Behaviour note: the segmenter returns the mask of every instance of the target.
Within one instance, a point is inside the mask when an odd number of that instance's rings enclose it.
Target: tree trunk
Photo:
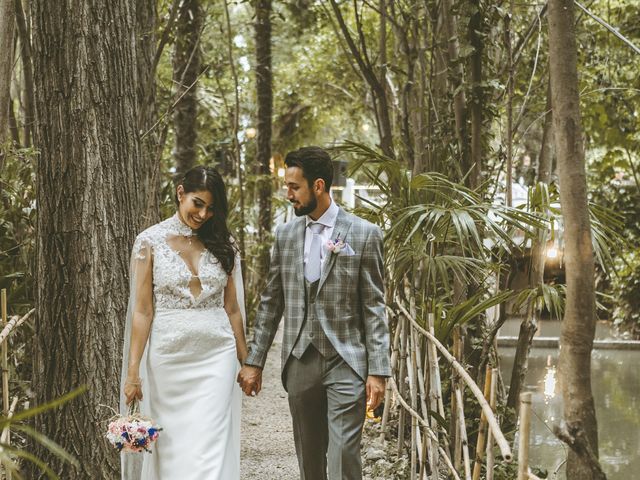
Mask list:
[[[548,184],[550,183],[552,166],[553,150],[552,133],[553,121],[551,99],[551,92],[550,85],[548,82],[547,89],[547,99],[545,109],[545,115],[540,153],[538,159],[537,176],[538,182],[542,182]]]
[[[11,77],[14,57],[13,53],[14,37],[15,13],[13,0],[0,0],[0,52],[6,52],[0,58],[0,146],[9,136],[9,114]],[[1,151],[0,155],[5,155]],[[2,166],[1,159],[0,166]]]
[[[24,109],[24,147],[30,147],[32,143],[32,135],[34,116],[34,87],[31,44],[31,40],[28,26],[27,17],[23,8],[22,0],[14,0],[17,30],[20,41],[21,60],[24,82],[24,95],[23,99]]]
[[[528,369],[528,361],[532,340],[537,329],[537,317],[539,313],[536,308],[536,301],[534,298],[527,306],[526,315],[520,327],[512,371],[507,406],[515,409],[519,404],[521,391]],[[551,130],[552,124],[551,101],[551,93],[548,89],[546,112],[543,129],[543,133],[539,157],[538,188],[543,184],[548,185],[550,180],[551,148]],[[529,288],[536,288],[544,283],[544,266],[546,258],[546,248],[548,233],[543,229],[533,241],[529,274]],[[537,212],[546,217],[548,213],[546,206],[543,211]]]
[[[196,163],[197,117],[197,93],[196,84],[200,69],[200,48],[201,12],[199,0],[185,0],[178,17],[173,64],[173,76],[174,82],[177,86],[176,98],[178,98],[173,115],[176,141],[174,153],[176,172],[178,176],[193,167]]]
[[[447,52],[448,56],[449,80],[451,83],[450,91],[454,92],[454,113],[460,160],[460,167],[464,176],[471,170],[471,165],[469,161],[467,124],[466,101],[466,97],[464,87],[464,73],[462,65],[459,61],[459,44],[457,28],[457,21],[452,6],[451,0],[443,0],[442,5],[442,11],[448,46]]]
[[[141,140],[141,159],[144,165],[144,170],[150,173],[139,181],[139,187],[142,191],[141,193],[146,200],[144,220],[142,225],[146,227],[158,222],[161,218],[159,213],[161,183],[160,172],[160,162],[161,150],[164,142],[160,142],[160,134],[158,129],[151,130],[157,118],[157,113],[155,100],[156,94],[156,67],[155,63],[156,45],[157,9],[155,0],[137,0],[136,5],[136,39],[138,80],[137,85],[138,109],[138,131],[143,133]]]
[[[36,454],[63,479],[119,477],[119,458],[105,446],[96,449],[96,441],[104,436],[102,421],[110,415],[100,404],[117,405],[120,378],[123,326],[128,295],[129,250],[139,229],[145,201],[137,183],[148,174],[142,167],[136,122],[131,120],[138,118],[136,74],[135,13],[130,2],[124,0],[87,3],[81,0],[58,2],[35,0],[33,4],[33,49],[36,113],[35,143],[41,153],[37,165],[37,277],[33,381],[36,403],[41,405],[85,384],[89,392],[66,405],[37,416],[36,428],[78,458],[80,465],[76,469],[41,447],[36,447]],[[39,478],[40,474],[32,471],[28,478]]]
[[[385,155],[390,158],[395,158],[390,110],[386,86],[386,78],[379,78],[371,62],[367,53],[362,22],[356,10],[356,25],[359,36],[361,47],[358,48],[342,15],[340,8],[335,0],[331,0],[331,5],[340,29],[346,43],[358,66],[360,71],[370,88],[374,102],[374,107],[376,114],[376,122],[380,139],[380,148]],[[387,70],[383,65],[379,70],[383,72]],[[386,38],[386,34],[382,38]]]
[[[555,144],[558,163],[561,202],[565,233],[565,259],[567,287],[565,313],[562,325],[559,370],[562,380],[562,389],[564,404],[564,418],[570,431],[582,431],[589,449],[597,459],[598,445],[596,416],[591,387],[591,354],[595,330],[595,298],[594,265],[588,206],[584,151],[579,103],[576,40],[573,0],[549,0],[549,18],[550,73]],[[578,454],[570,449],[567,465],[567,478],[593,479],[597,477],[587,456]]]
[[[474,50],[470,58],[470,64],[471,82],[472,86],[470,110],[471,124],[470,172],[468,184],[473,188],[477,187],[481,184],[482,161],[482,131],[484,98],[482,84],[482,60],[484,48],[484,43],[482,38],[483,18],[482,6],[479,0],[473,0],[473,6],[475,10],[470,19],[469,26],[469,37],[470,43]]]
[[[271,44],[271,13],[272,9],[271,0],[256,0],[255,7],[256,18],[255,27],[256,57],[257,124],[257,164],[260,177],[259,184],[259,207],[258,236],[259,244],[264,246],[269,244],[268,239],[271,232],[272,222],[272,181],[270,165],[272,132],[272,106],[273,102],[272,87]],[[260,258],[258,268],[258,278],[266,278],[269,261],[269,250],[265,248],[260,253]]]

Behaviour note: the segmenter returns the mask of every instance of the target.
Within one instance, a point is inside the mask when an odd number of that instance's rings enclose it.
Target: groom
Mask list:
[[[261,390],[262,369],[283,313],[285,319],[282,352],[282,380],[287,393],[292,416],[295,443],[302,480],[326,480],[337,480],[360,480],[362,476],[360,444],[366,406],[374,410],[384,398],[385,378],[391,375],[389,363],[389,334],[385,311],[383,284],[383,238],[380,228],[339,208],[328,194],[334,177],[331,159],[326,150],[316,147],[305,147],[288,154],[285,159],[287,196],[298,218],[276,229],[267,285],[262,296],[255,323],[255,330],[248,357],[238,376],[240,386],[247,395],[257,394]]]

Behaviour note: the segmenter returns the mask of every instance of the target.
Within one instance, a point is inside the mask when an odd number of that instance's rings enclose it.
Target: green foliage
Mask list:
[[[64,461],[77,466],[79,462],[58,444],[33,428],[28,423],[39,414],[65,404],[86,391],[86,387],[82,387],[46,404],[28,409],[18,413],[9,418],[0,417],[0,432],[8,428],[15,432],[19,432],[24,436],[41,445],[47,450]],[[0,443],[0,463],[18,480],[24,479],[21,473],[19,461],[26,461],[35,464],[49,479],[58,480],[58,476],[47,464],[27,450],[10,444]]]
[[[606,296],[603,301],[607,311],[607,319],[613,320],[621,330],[627,330],[637,337],[640,333],[640,320],[638,299],[640,299],[640,269],[639,265],[640,239],[640,195],[635,167],[637,160],[629,150],[615,147],[594,158],[590,164],[589,177],[592,203],[597,204],[600,209],[615,210],[618,220],[616,228],[620,236],[618,247],[611,256],[614,275],[601,275],[598,280],[598,287]]]
[[[8,144],[3,148],[4,156],[4,165],[2,177],[0,181],[0,269],[3,273],[0,277],[0,288],[8,288],[8,301],[15,313],[26,313],[33,303],[34,294],[32,273],[34,264],[36,216],[35,191],[36,180],[35,175],[35,166],[36,152],[32,149],[17,149]]]
[[[525,239],[530,238],[539,229],[547,226],[543,218],[519,209],[488,203],[476,192],[437,173],[426,173],[413,176],[396,160],[389,159],[365,145],[348,142],[335,150],[352,158],[351,171],[358,171],[379,188],[385,201],[371,210],[369,217],[385,229],[385,259],[389,275],[387,280],[391,292],[403,299],[407,294],[407,286],[411,285],[411,295],[415,296],[418,321],[425,323],[426,315],[433,314],[438,337],[447,341],[454,326],[480,318],[485,310],[510,299],[513,293],[506,291],[495,292],[495,275],[506,266],[502,259],[523,246],[517,239],[516,231],[525,232]],[[474,286],[466,301],[456,292],[456,284],[463,288]]]

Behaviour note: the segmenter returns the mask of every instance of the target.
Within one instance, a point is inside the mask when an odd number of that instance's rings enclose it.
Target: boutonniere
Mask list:
[[[354,251],[348,243],[338,237],[334,240],[327,241],[326,246],[327,250],[335,254],[340,254],[343,250],[345,255],[354,255],[355,253]]]

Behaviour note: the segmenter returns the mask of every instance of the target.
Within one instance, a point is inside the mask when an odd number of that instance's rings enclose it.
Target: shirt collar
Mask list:
[[[312,220],[309,216],[305,216],[306,224],[307,227],[311,223],[317,223],[321,224],[326,227],[331,228],[335,227],[336,220],[339,212],[339,208],[336,203],[332,199],[329,207],[324,213],[318,220]]]

